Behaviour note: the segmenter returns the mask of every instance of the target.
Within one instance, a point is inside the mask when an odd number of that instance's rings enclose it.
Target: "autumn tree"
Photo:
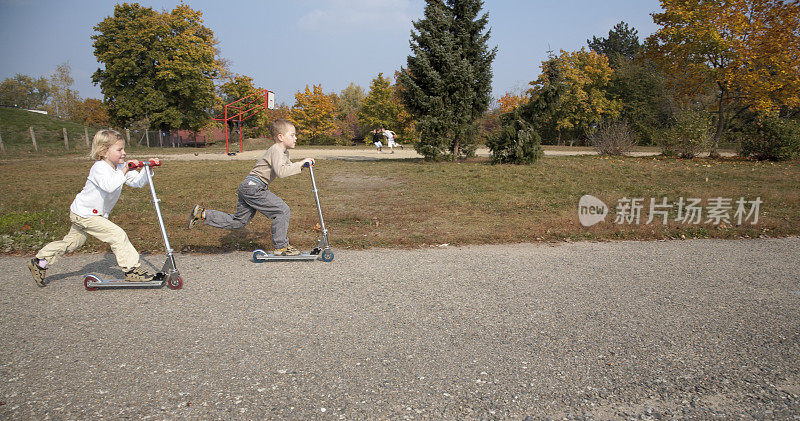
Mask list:
[[[51,88],[49,83],[46,78],[42,77],[36,79],[27,75],[17,74],[12,78],[6,78],[0,85],[0,105],[4,106],[25,108],[26,109],[42,109],[49,99],[51,94]]]
[[[391,80],[385,77],[380,72],[377,77],[373,79],[370,85],[370,89],[363,101],[360,109],[358,113],[359,124],[364,128],[370,130],[383,126],[394,130],[397,126],[397,116],[403,110],[403,105],[394,101],[394,90],[391,85]]]
[[[127,125],[135,121],[146,119],[155,127],[166,129],[175,128],[196,130],[208,123],[215,99],[213,81],[221,72],[222,64],[217,58],[216,41],[211,30],[202,25],[202,13],[194,10],[184,4],[179,4],[171,13],[160,13],[137,4],[124,3],[115,6],[114,15],[106,18],[93,28],[97,32],[92,36],[95,56],[104,67],[97,70],[92,77],[94,83],[101,86],[112,122],[119,125]]]
[[[530,105],[521,114],[529,116],[529,121],[550,124],[557,134],[560,144],[563,134],[585,138],[605,119],[615,119],[620,115],[621,102],[609,94],[609,84],[613,73],[606,56],[582,49],[576,52],[567,52],[562,50],[560,56],[552,56],[542,65],[543,71],[537,80],[532,82]],[[552,102],[546,104],[541,101],[550,97]]]
[[[360,86],[351,83],[338,95],[336,104],[338,111],[338,116],[336,123],[343,135],[348,138],[357,138],[364,133],[359,123],[358,114],[361,109],[366,94]]]
[[[336,98],[335,94],[327,94],[323,93],[321,85],[313,85],[311,89],[306,85],[304,92],[297,92],[295,95],[296,102],[292,108],[291,116],[297,127],[299,141],[304,141],[317,142],[323,140],[327,137],[333,137],[336,133],[336,127],[335,123],[336,111]]]
[[[800,2],[772,0],[661,0],[663,12],[652,14],[655,23],[662,26],[645,42],[649,55],[663,67],[680,95],[690,97],[705,90],[708,84],[713,84],[716,95],[715,105],[711,111],[716,114],[716,127],[712,152],[715,153],[719,141],[728,128],[733,118],[747,110],[773,115],[782,106],[800,106]]]
[[[82,102],[76,90],[72,89],[74,81],[70,64],[66,62],[57,66],[50,78],[51,96],[51,110],[59,117],[71,119],[80,107]]]
[[[415,147],[427,160],[437,160],[449,157],[453,159],[474,152],[477,133],[476,121],[487,109],[491,101],[492,63],[496,54],[496,48],[488,48],[488,42],[491,30],[485,30],[488,23],[488,14],[479,15],[484,3],[479,0],[427,0],[423,18],[413,23],[410,45],[413,54],[407,57],[407,68],[399,72],[399,82],[403,87],[403,98],[408,109],[417,120],[421,138]]]
[[[498,103],[500,112],[504,113],[512,111],[519,106],[527,102],[529,98],[528,98],[526,94],[518,94],[507,92],[502,96],[498,99]]]
[[[93,98],[86,98],[82,104],[82,117],[81,121],[83,124],[95,127],[108,127],[110,124],[110,119],[108,114],[106,105],[101,100]]]

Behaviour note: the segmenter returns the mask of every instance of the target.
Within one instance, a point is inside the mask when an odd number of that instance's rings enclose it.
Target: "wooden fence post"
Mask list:
[[[145,130],[146,144],[149,149],[150,146],[149,131],[147,130]]]
[[[130,131],[127,127],[125,130],[126,131],[127,143],[129,145],[131,144],[130,135]]]
[[[163,141],[162,143],[163,137],[163,135],[161,130],[159,130],[159,147],[163,147]]]
[[[0,130],[0,151],[5,152],[5,148],[3,143],[2,140],[2,134]]]
[[[67,130],[64,126],[63,128],[63,132],[65,148],[67,150],[69,150],[69,147]]]
[[[38,152],[38,147],[35,136],[34,131],[32,126],[30,126],[29,129],[30,136],[32,141],[32,143],[36,152]]]
[[[87,148],[91,148],[88,131],[88,128],[85,126],[84,125],[85,136]]]

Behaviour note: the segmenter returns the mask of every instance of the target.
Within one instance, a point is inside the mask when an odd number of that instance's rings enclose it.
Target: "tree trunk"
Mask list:
[[[63,129],[63,133],[65,149],[69,151],[69,147],[67,130],[65,127],[61,129]]]
[[[721,157],[718,150],[720,140],[726,129],[726,117],[727,113],[725,109],[725,103],[727,100],[727,90],[725,86],[720,86],[720,94],[718,102],[718,115],[716,131],[713,140],[709,153],[710,157],[715,158]]]

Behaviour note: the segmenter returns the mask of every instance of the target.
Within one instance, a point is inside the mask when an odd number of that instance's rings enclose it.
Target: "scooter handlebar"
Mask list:
[[[162,162],[151,159],[147,161],[130,161],[127,165],[129,170],[133,170],[141,168],[145,166],[153,167],[160,166]]]
[[[311,163],[307,162],[306,161],[303,165],[303,167],[308,168],[311,166]]]

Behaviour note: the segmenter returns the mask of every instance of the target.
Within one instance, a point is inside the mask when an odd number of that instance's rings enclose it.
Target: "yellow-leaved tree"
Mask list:
[[[498,99],[499,109],[501,113],[511,112],[512,111],[519,106],[528,101],[527,95],[521,94],[516,94],[508,92],[502,96]]]
[[[298,138],[298,142],[319,140],[324,137],[336,135],[337,128],[335,124],[335,120],[337,111],[335,94],[327,94],[323,93],[321,85],[313,85],[311,89],[306,85],[304,92],[298,92],[294,95],[296,100],[291,112],[291,118],[297,126]]]
[[[622,104],[618,99],[614,99],[609,92],[610,83],[613,72],[606,56],[583,49],[573,52],[561,51],[560,56],[553,56],[542,64],[542,68],[553,67],[552,71],[544,71],[536,81],[531,82],[531,102],[535,103],[549,91],[556,90],[560,93],[548,117],[551,121],[547,122],[558,134],[559,144],[563,132],[586,137],[605,119],[616,119],[620,114]]]
[[[688,96],[696,94],[709,84],[715,85],[716,103],[712,110],[717,116],[713,153],[733,117],[748,109],[763,114],[773,114],[782,106],[800,106],[800,1],[764,0],[660,0],[664,12],[652,14],[655,23],[661,26],[646,42],[647,53],[669,74],[678,93]]]

